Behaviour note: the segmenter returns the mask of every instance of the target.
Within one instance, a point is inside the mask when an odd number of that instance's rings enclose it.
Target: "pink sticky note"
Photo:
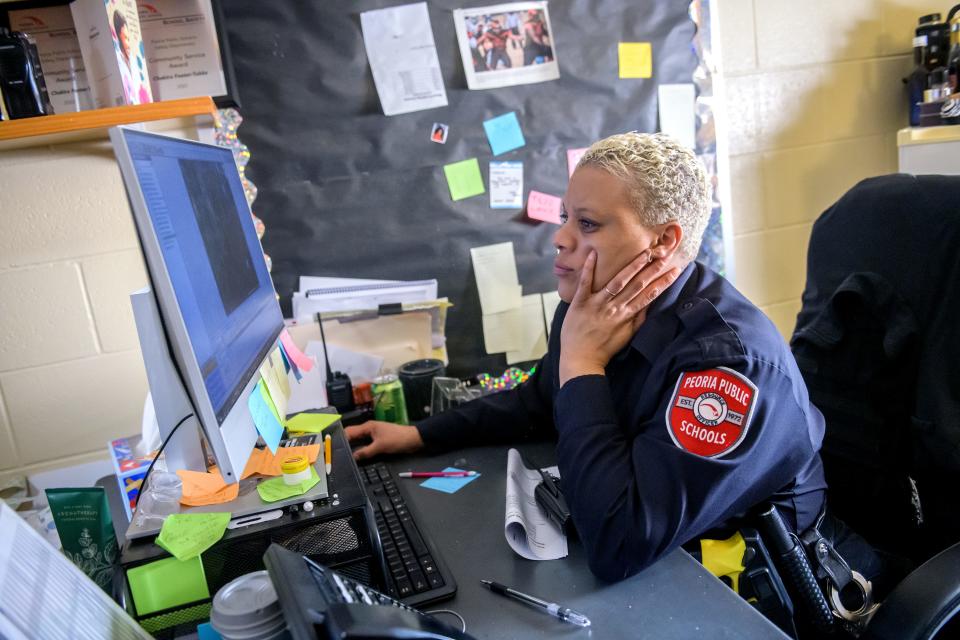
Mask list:
[[[313,366],[313,361],[300,350],[289,335],[285,328],[281,333],[280,338],[282,344],[289,358],[291,358],[300,370],[306,372],[311,370]]]
[[[567,149],[568,177],[572,176],[578,162],[588,149],[586,148],[579,148],[575,149]]]
[[[556,224],[562,224],[560,219],[562,199],[555,196],[531,190],[528,197],[527,208],[527,214],[530,218]]]

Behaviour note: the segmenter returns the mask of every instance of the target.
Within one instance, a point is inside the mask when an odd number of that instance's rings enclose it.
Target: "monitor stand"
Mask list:
[[[169,348],[154,294],[150,286],[130,294],[150,390],[162,439],[167,439],[171,431],[184,416],[193,413],[193,405],[184,387]],[[314,466],[321,481],[305,494],[273,503],[264,503],[256,490],[257,477],[240,480],[239,498],[227,503],[194,507],[180,506],[180,513],[231,512],[234,518],[279,510],[290,505],[328,497],[327,480],[322,455]],[[200,424],[195,415],[179,427],[164,449],[164,457],[167,469],[172,472],[181,469],[205,472],[207,468],[200,437]],[[158,535],[163,521],[154,517],[140,524],[135,512],[125,536],[129,540]]]
[[[149,386],[162,442],[166,441],[174,427],[187,415],[194,413],[193,405],[184,387],[170,351],[154,293],[150,287],[146,287],[131,294],[131,301]],[[163,450],[168,470],[186,469],[205,472],[206,465],[201,444],[198,418],[194,415],[178,428]]]

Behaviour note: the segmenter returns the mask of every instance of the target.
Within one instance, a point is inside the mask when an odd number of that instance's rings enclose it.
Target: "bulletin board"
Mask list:
[[[489,193],[453,202],[444,176],[443,165],[476,156],[486,185],[489,161],[515,160],[524,163],[524,189],[562,196],[568,181],[566,149],[584,147],[606,135],[633,130],[657,132],[657,84],[691,83],[698,62],[693,45],[696,28],[685,0],[550,0],[548,5],[560,80],[485,90],[468,90],[454,29],[453,10],[497,4],[493,2],[428,0],[429,13],[449,106],[395,116],[384,116],[367,59],[359,20],[363,11],[408,3],[388,0],[323,0],[288,2],[233,0],[223,3],[225,27],[232,53],[243,122],[238,134],[252,154],[246,173],[259,189],[253,212],[265,222],[264,250],[272,259],[272,273],[285,315],[290,315],[290,297],[302,275],[411,280],[438,279],[440,295],[452,300],[446,330],[450,374],[501,373],[507,365],[503,354],[487,355],[484,350],[480,306],[470,260],[470,247],[512,241],[523,294],[555,291],[553,224],[528,220],[522,210],[490,209]],[[527,145],[494,158],[481,122],[511,111],[517,113]],[[617,42],[650,42],[653,54],[653,79],[619,79]],[[443,146],[428,140],[435,121],[450,125],[448,140]]]

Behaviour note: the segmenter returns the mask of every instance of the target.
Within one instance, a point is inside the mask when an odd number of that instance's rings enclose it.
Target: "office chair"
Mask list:
[[[957,322],[960,312],[960,177],[896,175],[867,179],[854,187],[815,221],[808,250],[807,281],[791,346],[814,403],[825,416],[826,430],[822,451],[831,511],[877,547],[921,565],[890,591],[865,629],[863,638],[931,638],[946,627],[960,636],[960,620],[951,621],[960,608],[960,516],[954,491],[960,478],[960,351]]]

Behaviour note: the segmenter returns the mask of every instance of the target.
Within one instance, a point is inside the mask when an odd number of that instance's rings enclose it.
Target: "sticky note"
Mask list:
[[[275,453],[283,433],[283,427],[278,418],[276,410],[273,406],[264,384],[261,379],[248,397],[248,406],[256,428],[272,452]]]
[[[320,481],[315,468],[311,466],[311,478],[296,485],[287,485],[282,477],[273,478],[260,482],[257,486],[257,490],[261,498],[266,502],[273,502],[301,495],[309,490]]]
[[[291,366],[283,347],[281,343],[277,350],[281,356],[285,371],[285,372],[289,373],[291,370]]]
[[[528,196],[527,207],[527,214],[529,218],[561,225],[561,220],[562,198],[532,190],[531,190]]]
[[[470,159],[445,165],[444,170],[452,201],[456,201],[482,194],[485,190],[477,158]]]
[[[494,156],[525,146],[525,140],[515,111],[482,122]]]
[[[283,424],[287,411],[288,395],[284,394],[281,387],[269,361],[263,363],[260,368],[260,374],[262,382],[271,402],[272,408],[275,412],[274,415],[278,422]]]
[[[620,42],[618,46],[619,62],[619,75],[620,79],[637,78],[652,78],[652,51],[650,42]]]
[[[558,306],[561,301],[558,291],[554,291],[541,294],[543,307],[544,318],[548,337],[549,337],[553,320]]]
[[[490,200],[490,207],[496,209],[521,209],[523,193],[523,162],[500,162],[490,161],[489,166]]]
[[[209,622],[198,624],[197,631],[198,640],[222,640],[222,636],[215,630]]]
[[[531,294],[523,297],[520,311],[518,345],[515,350],[507,350],[506,359],[508,365],[540,359],[547,352],[546,331],[544,323],[543,300],[540,294]]]
[[[486,314],[482,316],[482,325],[486,354],[494,354],[521,349],[522,319],[521,307],[492,314]]]
[[[692,149],[695,149],[695,87],[691,82],[682,84],[662,84],[658,86],[658,110],[660,126],[660,131],[675,138],[682,144]]]
[[[239,493],[239,483],[226,484],[219,472],[211,473],[186,470],[178,470],[177,474],[182,482],[182,489],[181,504],[188,506],[200,506],[225,503],[237,498]]]
[[[439,477],[431,478],[421,483],[420,486],[431,489],[451,494],[456,492],[471,482],[479,478],[482,474],[478,474],[473,476],[451,477]],[[462,471],[461,469],[448,467],[443,470],[448,472],[455,471]]]
[[[231,517],[229,511],[219,513],[192,513],[168,515],[164,520],[160,533],[156,539],[156,543],[182,562],[198,556],[219,541],[223,536]]]
[[[254,474],[268,476],[278,476],[282,474],[281,466],[284,460],[299,455],[305,456],[310,463],[315,463],[320,453],[320,444],[292,447],[280,447],[275,455],[266,449],[254,449],[241,476],[242,480]]]
[[[512,241],[490,245],[470,248],[471,259],[483,314],[491,314],[521,307],[521,296],[522,288],[518,280],[515,258]]]
[[[306,372],[311,370],[313,366],[313,361],[302,352],[293,341],[286,329],[282,329],[280,336],[280,340],[287,356],[300,369]]]
[[[574,149],[568,149],[566,153],[567,154],[568,172],[568,177],[572,176],[576,168],[579,161],[589,148],[576,148]]]
[[[142,616],[158,611],[209,598],[210,595],[201,558],[198,556],[183,562],[175,558],[168,558],[129,569],[126,574],[132,596],[138,615]]]
[[[326,428],[333,424],[341,418],[340,414],[322,413],[300,413],[287,420],[286,426],[288,430],[292,432],[313,433],[320,433]]]
[[[297,382],[300,383],[302,379],[303,375],[295,363],[290,359],[282,342],[281,342],[280,346],[280,350],[283,356],[285,364],[288,366],[290,371],[292,371]]]
[[[289,399],[290,391],[289,381],[286,374],[287,370],[284,363],[280,348],[279,347],[271,353],[269,361],[271,365],[276,380],[285,397]]]

